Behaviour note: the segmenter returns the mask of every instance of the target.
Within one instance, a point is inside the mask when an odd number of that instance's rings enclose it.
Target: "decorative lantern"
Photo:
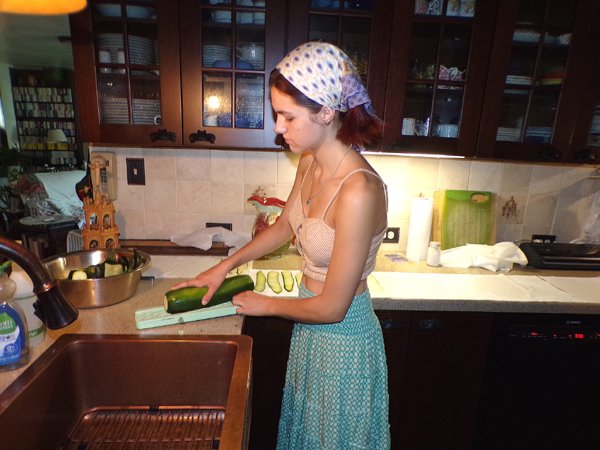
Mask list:
[[[83,207],[85,218],[85,223],[82,230],[82,234],[84,245],[84,249],[98,249],[119,248],[119,237],[120,233],[115,221],[115,209],[107,194],[102,190],[101,175],[101,170],[106,169],[103,157],[92,157],[90,163],[90,169],[93,197],[87,196],[83,199]]]

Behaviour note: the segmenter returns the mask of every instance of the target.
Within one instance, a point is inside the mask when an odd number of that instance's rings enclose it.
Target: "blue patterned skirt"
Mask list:
[[[351,449],[386,450],[390,448],[390,440],[388,416],[389,406],[386,359],[381,328],[372,306],[369,290],[354,297],[344,321],[333,324],[310,324],[296,323],[293,330],[280,418],[277,450],[346,450]],[[304,298],[315,295],[301,284],[299,297]]]

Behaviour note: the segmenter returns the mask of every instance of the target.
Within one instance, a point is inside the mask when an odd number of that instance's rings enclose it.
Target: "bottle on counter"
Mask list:
[[[24,313],[27,324],[29,342],[29,346],[32,347],[40,343],[44,340],[46,328],[42,321],[35,315],[33,304],[37,301],[37,297],[33,292],[33,284],[28,274],[21,268],[17,265],[13,263],[13,269],[10,277],[16,284],[16,290],[14,296],[14,303],[20,307]]]
[[[440,265],[441,249],[441,243],[437,241],[431,241],[427,253],[426,260],[426,264],[430,266],[436,267]]]
[[[11,266],[11,261],[6,261],[0,265],[0,370],[12,370],[23,366],[27,364],[29,360],[29,352],[28,331],[24,314],[20,307],[13,302],[14,296],[16,289],[16,283],[8,277],[8,272]]]

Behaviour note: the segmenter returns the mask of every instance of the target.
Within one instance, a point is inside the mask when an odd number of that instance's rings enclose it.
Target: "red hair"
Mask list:
[[[383,127],[382,121],[378,118],[369,114],[365,109],[364,104],[350,109],[346,112],[339,112],[341,126],[337,134],[337,138],[346,145],[351,145],[363,147],[370,143],[375,142],[381,135]],[[307,97],[283,76],[277,68],[270,73],[269,86],[293,98],[297,105],[305,107],[314,114],[318,113],[323,106]]]

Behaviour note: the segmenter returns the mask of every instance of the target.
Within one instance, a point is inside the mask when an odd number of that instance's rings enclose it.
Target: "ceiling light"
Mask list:
[[[31,15],[54,15],[69,14],[81,11],[86,7],[87,0],[0,0],[0,13],[24,14]]]

